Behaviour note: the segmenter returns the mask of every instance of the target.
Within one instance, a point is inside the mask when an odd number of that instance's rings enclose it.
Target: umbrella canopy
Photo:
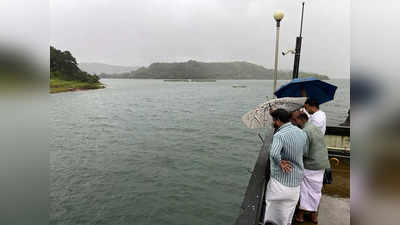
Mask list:
[[[257,128],[261,128],[270,127],[272,122],[272,118],[269,112],[270,109],[274,110],[280,108],[284,109],[290,112],[302,108],[307,98],[303,97],[297,98],[287,97],[285,98],[281,98],[269,100],[264,103],[259,105],[253,110],[243,115],[242,121],[247,127],[252,129]]]
[[[337,87],[333,85],[315,78],[298,78],[293,80],[287,84],[282,86],[274,93],[278,98],[287,97],[307,97],[312,99],[316,101],[320,104],[333,100]]]

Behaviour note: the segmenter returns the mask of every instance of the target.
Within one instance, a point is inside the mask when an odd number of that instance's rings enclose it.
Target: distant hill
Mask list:
[[[264,80],[262,79],[272,80],[274,72],[273,69],[267,69],[262,66],[247,62],[242,61],[232,62],[211,62],[209,63],[190,60],[186,62],[166,63],[154,63],[147,67],[141,67],[134,71],[117,74],[100,74],[99,76],[103,78],[120,78],[143,79],[220,79],[233,79],[237,80],[244,79],[257,79]],[[291,71],[279,71],[278,75],[280,80],[291,79]],[[306,77],[313,76],[322,79],[329,79],[328,76],[316,74],[300,72],[300,77]]]
[[[111,65],[100,63],[79,63],[78,67],[83,71],[85,71],[92,74],[98,74],[96,75],[103,74],[116,74],[130,72],[135,70],[139,68],[138,67],[130,66],[123,66]]]

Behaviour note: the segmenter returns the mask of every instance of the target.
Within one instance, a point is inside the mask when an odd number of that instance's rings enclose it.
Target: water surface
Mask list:
[[[199,82],[165,82],[161,80],[102,80],[107,89],[62,93],[51,95],[51,150],[50,154],[51,184],[50,202],[51,206],[51,224],[111,224],[115,225],[122,224],[183,224],[202,225],[233,224],[238,215],[241,202],[250,176],[248,169],[252,170],[262,143],[256,135],[263,129],[249,130],[240,121],[242,115],[264,101],[272,92],[272,81],[220,81],[207,83]],[[349,106],[349,80],[332,80],[328,81],[338,86],[335,101],[322,105],[322,109],[327,113],[328,125],[337,125],[345,120]],[[243,85],[247,88],[233,88],[234,85]],[[278,85],[288,81],[280,81]]]

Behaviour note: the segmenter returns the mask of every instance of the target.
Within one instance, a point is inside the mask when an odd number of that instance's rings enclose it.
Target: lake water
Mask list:
[[[262,129],[250,130],[241,121],[241,116],[265,100],[267,95],[271,96],[273,81],[220,81],[207,83],[167,82],[160,80],[111,80],[102,80],[107,89],[51,94],[50,129],[51,127],[50,146],[50,214],[51,224],[63,225],[82,224],[132,225],[157,224],[170,225],[181,224],[204,225],[233,224],[237,217],[250,176],[248,170],[252,170],[262,144],[257,135]],[[334,101],[322,105],[321,109],[327,113],[328,125],[337,125],[345,120],[349,108],[350,96],[349,80],[329,80],[338,87]],[[246,88],[233,88],[232,85],[246,85]],[[279,81],[278,86],[288,81]]]

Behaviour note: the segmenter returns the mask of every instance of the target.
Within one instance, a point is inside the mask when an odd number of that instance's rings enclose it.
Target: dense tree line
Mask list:
[[[82,71],[78,68],[78,64],[76,60],[69,51],[62,51],[50,46],[50,79],[58,79],[70,81],[79,81],[92,83],[96,83],[99,81],[99,77],[96,75],[92,75],[86,72]]]

